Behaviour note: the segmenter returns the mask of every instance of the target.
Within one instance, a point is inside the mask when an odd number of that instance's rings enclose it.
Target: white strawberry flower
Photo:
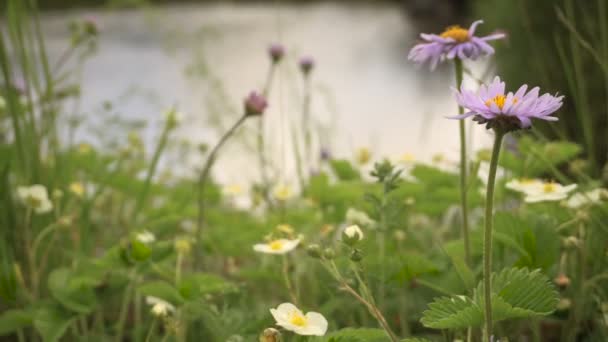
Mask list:
[[[328,323],[326,319],[322,314],[315,312],[309,312],[305,314],[294,305],[290,303],[282,303],[275,309],[270,309],[270,311],[275,320],[277,325],[282,327],[299,335],[308,335],[321,336],[325,335],[328,327]]]

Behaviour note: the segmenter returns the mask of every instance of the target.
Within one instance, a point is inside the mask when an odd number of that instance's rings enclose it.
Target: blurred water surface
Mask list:
[[[157,135],[162,111],[175,104],[187,117],[177,135],[196,142],[214,143],[218,137],[218,124],[226,125],[237,117],[242,99],[250,90],[262,88],[269,63],[265,48],[272,42],[280,42],[288,48],[288,56],[275,81],[266,120],[266,132],[270,154],[285,181],[295,181],[289,127],[299,124],[302,81],[297,68],[297,59],[302,55],[312,55],[317,62],[313,77],[313,116],[325,132],[319,145],[328,145],[333,155],[350,157],[356,148],[366,146],[377,156],[397,157],[409,152],[418,159],[429,160],[435,153],[444,153],[455,160],[458,152],[458,124],[443,117],[457,112],[451,95],[452,77],[450,68],[441,68],[432,73],[425,68],[418,68],[407,61],[407,51],[415,43],[417,31],[398,6],[387,5],[375,6],[318,3],[311,5],[233,5],[227,4],[165,7],[134,11],[109,12],[104,10],[48,13],[43,16],[43,26],[48,39],[49,54],[56,60],[62,54],[69,38],[66,28],[67,20],[89,16],[95,17],[101,28],[99,50],[86,65],[81,74],[83,87],[80,108],[91,117],[93,124],[76,135],[86,140],[97,123],[95,117],[105,101],[112,101],[120,116],[149,122],[144,139],[152,146]],[[235,143],[228,147],[214,170],[222,182],[245,183],[256,177],[255,157],[252,152]],[[200,163],[200,156],[194,152],[164,161],[177,168],[188,169],[190,165]],[[489,142],[488,133],[476,126],[472,143],[475,149]],[[471,67],[475,73],[483,73],[485,63]],[[244,130],[254,131],[256,123],[248,122]]]

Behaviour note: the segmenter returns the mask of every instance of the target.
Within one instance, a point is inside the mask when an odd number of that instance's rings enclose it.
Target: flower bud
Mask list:
[[[569,236],[567,237],[562,239],[562,245],[567,249],[572,249],[576,248],[581,244],[580,239],[579,239],[575,236]]]
[[[266,328],[259,337],[259,342],[280,342],[281,340],[281,334],[277,329],[273,328]]]
[[[352,225],[345,228],[342,234],[342,238],[345,243],[350,246],[353,246],[358,242],[364,238],[364,235],[359,226],[355,225]]]
[[[192,248],[192,244],[189,238],[179,238],[175,240],[174,245],[176,251],[181,254],[189,254]]]
[[[170,128],[174,128],[181,122],[183,118],[183,113],[179,112],[174,109],[169,109],[163,114],[166,121],[166,125]]]
[[[572,304],[571,300],[568,298],[561,298],[556,307],[557,310],[560,311],[564,311],[569,310]]]
[[[309,56],[305,56],[300,59],[299,63],[300,69],[304,75],[307,75],[311,72],[314,67],[315,62],[313,58]]]
[[[394,238],[398,241],[405,241],[407,237],[407,235],[405,231],[400,229],[396,230],[395,230],[394,234]]]
[[[62,191],[59,189],[54,189],[52,193],[52,197],[54,200],[58,200],[62,198],[63,196],[63,191]]]
[[[560,273],[554,280],[555,284],[560,288],[563,289],[567,288],[570,284],[571,281],[569,277],[562,273]]]
[[[351,254],[350,257],[350,259],[354,262],[360,262],[363,258],[363,256],[361,250],[357,249],[354,249]]]
[[[333,249],[329,247],[325,249],[323,253],[323,257],[330,260],[335,258],[335,253]]]
[[[252,91],[244,101],[245,109],[245,114],[248,116],[253,116],[262,115],[268,105],[266,99],[255,91]]]
[[[268,50],[269,55],[273,63],[277,63],[280,62],[283,57],[285,53],[285,51],[284,47],[280,44],[275,43],[270,46]]]
[[[317,244],[312,244],[308,246],[307,247],[307,251],[308,255],[314,258],[319,258],[319,260],[322,256],[322,254],[320,246]]]

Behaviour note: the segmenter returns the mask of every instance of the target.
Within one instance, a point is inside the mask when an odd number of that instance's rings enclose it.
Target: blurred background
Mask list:
[[[348,156],[361,147],[369,148],[373,154],[398,159],[405,154],[427,161],[440,153],[455,159],[458,149],[457,124],[443,118],[457,111],[449,89],[454,85],[451,68],[446,65],[431,73],[426,67],[419,68],[407,61],[407,54],[421,32],[441,32],[449,25],[457,24],[466,27],[479,18],[486,20],[479,30],[482,35],[501,29],[509,34],[508,40],[495,43],[498,52],[495,57],[468,64],[470,74],[465,81],[472,87],[479,81],[499,73],[512,89],[524,83],[541,86],[544,91],[564,93],[567,99],[560,115],[560,124],[539,128],[535,135],[550,139],[562,138],[581,143],[587,150],[589,173],[600,174],[606,161],[606,134],[608,99],[606,1],[540,0],[536,1],[458,0],[348,1],[243,1],[48,0],[39,2],[44,11],[42,21],[51,59],[60,60],[70,37],[66,20],[90,17],[99,25],[100,35],[97,48],[78,73],[82,87],[78,106],[87,117],[87,125],[76,132],[77,136],[98,144],[100,138],[112,142],[112,132],[91,135],[100,120],[126,120],[146,127],[144,137],[148,144],[158,135],[160,115],[166,108],[174,106],[184,113],[187,124],[181,126],[181,137],[194,144],[212,144],[239,113],[242,99],[249,90],[262,88],[270,61],[266,51],[270,43],[280,43],[287,48],[286,62],[281,65],[271,98],[265,128],[271,157],[287,178],[294,174],[294,159],[286,146],[298,122],[302,92],[302,81],[296,62],[303,56],[312,56],[316,62],[312,83],[312,114],[320,132],[316,148],[329,150],[333,155]],[[246,182],[258,175],[242,172],[251,162],[246,144],[232,144],[233,153],[219,161],[221,174],[215,175],[223,182]],[[469,145],[473,151],[488,145],[488,136],[483,128],[470,126],[473,132]],[[201,161],[200,154],[186,154],[180,160],[180,165],[198,165]]]

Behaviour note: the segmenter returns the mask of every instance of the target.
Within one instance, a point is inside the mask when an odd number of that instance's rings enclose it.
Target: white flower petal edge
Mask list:
[[[267,243],[259,244],[255,244],[252,249],[257,252],[265,253],[270,254],[285,254],[295,249],[300,243],[300,239],[291,240],[285,239],[277,239]]]
[[[568,193],[576,189],[578,184],[573,184],[565,186],[557,183],[544,183],[542,187],[538,188],[531,189],[526,192],[526,198],[523,200],[527,203],[534,203],[546,201],[557,201],[562,200],[568,197]]]

